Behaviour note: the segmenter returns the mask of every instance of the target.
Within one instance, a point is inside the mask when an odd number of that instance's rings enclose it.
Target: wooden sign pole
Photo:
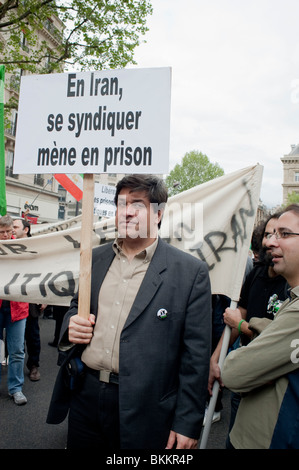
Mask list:
[[[92,245],[92,236],[94,212],[94,174],[85,174],[83,180],[83,191],[81,232],[80,255],[79,293],[78,315],[88,319],[90,312],[90,302],[91,280]]]

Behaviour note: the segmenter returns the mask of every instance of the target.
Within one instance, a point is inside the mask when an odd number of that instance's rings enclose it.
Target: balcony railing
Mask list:
[[[11,177],[17,179],[19,178],[19,175],[13,173],[13,168],[8,166],[6,166],[6,176]]]
[[[53,24],[50,20],[46,20],[44,23],[44,27],[55,39],[60,40],[62,39],[62,32],[59,31]]]

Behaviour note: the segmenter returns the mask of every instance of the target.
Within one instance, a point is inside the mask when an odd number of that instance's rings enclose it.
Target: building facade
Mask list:
[[[20,216],[26,212],[29,218],[33,223],[40,222],[53,222],[58,220],[58,202],[59,198],[58,189],[58,183],[52,175],[43,175],[39,174],[31,175],[16,175],[13,171],[14,154],[18,112],[14,108],[11,112],[5,127],[5,151],[6,181],[7,213],[15,217]],[[55,49],[61,40],[63,28],[63,23],[56,17],[49,18],[44,25],[43,29],[37,32],[37,46],[46,40],[50,54]],[[6,104],[12,97],[18,102],[21,76],[27,74],[21,68],[14,74],[6,73],[5,80],[5,94],[4,99]],[[29,57],[32,52],[26,43],[26,37],[22,31],[20,34],[20,43],[23,55]],[[5,33],[1,33],[1,41],[5,44],[6,38]],[[47,62],[47,58],[45,58],[45,66]]]
[[[56,180],[53,175],[45,174],[15,174],[13,168],[14,163],[15,143],[18,120],[18,113],[16,109],[13,109],[5,126],[5,146],[6,180],[7,213],[14,217],[19,217],[25,214],[32,223],[41,223],[45,222],[50,223],[60,220],[68,219],[81,213],[82,203],[75,200]],[[43,29],[37,32],[37,45],[43,41],[46,41],[49,49],[49,55],[58,45],[63,32],[63,24],[57,17],[53,17],[46,22]],[[21,77],[29,73],[20,69],[14,74],[6,73],[5,80],[5,104],[12,98],[18,102]],[[95,175],[95,181],[105,185],[115,186],[118,180],[124,176],[123,174],[108,174]],[[26,36],[20,32],[20,42],[24,56],[30,56],[30,49],[26,43]],[[0,34],[0,40],[5,43],[5,34]],[[45,58],[45,65],[46,67],[47,58]]]
[[[288,194],[290,194],[294,192],[299,194],[299,144],[295,145],[291,145],[291,151],[289,154],[285,155],[281,158],[283,165],[283,185],[282,183],[283,191],[283,204],[287,203]]]

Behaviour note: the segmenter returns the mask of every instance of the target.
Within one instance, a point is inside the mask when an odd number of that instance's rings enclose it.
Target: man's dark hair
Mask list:
[[[294,204],[291,204],[284,209],[283,208],[282,214],[288,212],[293,211],[291,212],[295,212],[299,217],[299,204],[298,204],[292,203]]]
[[[251,243],[251,250],[255,253],[259,253],[259,252],[261,248],[262,240],[265,228],[265,221],[262,221],[255,227],[252,234]]]
[[[118,196],[122,189],[127,188],[131,189],[130,193],[131,192],[140,191],[145,191],[147,195],[150,202],[158,204],[166,203],[168,198],[168,193],[167,188],[163,180],[153,175],[134,174],[132,175],[128,175],[121,179],[117,184],[116,189],[115,199],[115,203],[117,206]]]
[[[28,228],[27,237],[31,237],[32,236],[31,233],[31,225],[29,221],[22,218],[21,220],[22,220],[24,230],[26,228]]]

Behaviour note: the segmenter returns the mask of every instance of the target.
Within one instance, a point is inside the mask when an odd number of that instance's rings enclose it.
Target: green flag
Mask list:
[[[6,191],[5,170],[5,154],[4,131],[4,89],[5,69],[5,65],[0,65],[0,215],[5,215],[7,210],[6,203]]]

